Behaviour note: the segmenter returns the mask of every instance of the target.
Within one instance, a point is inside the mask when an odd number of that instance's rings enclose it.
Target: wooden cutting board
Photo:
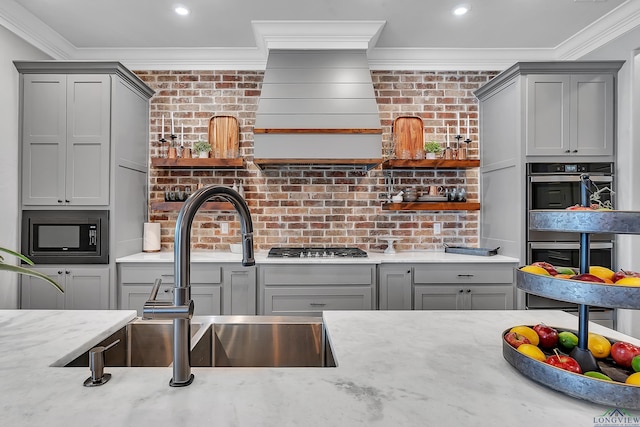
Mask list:
[[[398,117],[394,120],[393,129],[393,135],[395,147],[395,154],[398,159],[414,158],[416,152],[422,153],[424,145],[424,130],[422,118],[413,116]]]
[[[219,158],[237,158],[239,155],[239,125],[236,117],[230,116],[215,116],[210,119],[208,133],[208,140],[212,147],[212,156]]]

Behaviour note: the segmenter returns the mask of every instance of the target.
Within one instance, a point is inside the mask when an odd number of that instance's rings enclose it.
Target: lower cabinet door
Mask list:
[[[487,286],[470,286],[465,289],[466,302],[468,309],[477,310],[511,310],[514,306],[514,289],[511,285],[503,286],[498,285],[496,286],[489,285]]]
[[[72,267],[65,271],[66,280],[65,297],[65,308],[69,309],[84,310],[104,310],[109,309],[109,295],[110,285],[108,268],[92,268]]]
[[[22,275],[20,279],[21,283],[21,303],[20,305],[22,309],[65,309],[65,295],[44,280],[31,276]],[[50,277],[66,291],[64,276],[64,269],[60,268],[52,267],[37,268],[29,267],[42,273]]]
[[[372,292],[370,287],[345,287],[293,287],[273,288],[267,287],[264,292],[265,300],[264,315],[290,315],[321,316],[324,310],[372,310]]]
[[[414,310],[459,310],[464,309],[464,290],[458,286],[416,285],[414,289]]]
[[[194,303],[194,315],[218,315],[222,314],[221,288],[219,285],[211,286],[205,286],[191,285],[191,297]]]
[[[468,285],[463,287],[456,285],[416,285],[414,291],[414,308],[417,310],[508,310],[513,309],[514,303],[514,288],[510,285]]]

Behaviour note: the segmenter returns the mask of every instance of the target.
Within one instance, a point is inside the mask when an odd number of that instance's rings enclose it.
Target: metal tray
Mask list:
[[[492,256],[497,255],[499,247],[493,249],[481,248],[477,248],[458,246],[449,246],[445,244],[445,252],[448,253],[464,254],[468,255],[487,256]]]
[[[601,211],[593,210],[535,210],[529,212],[529,227],[531,230],[548,231],[558,231],[582,233],[604,233],[627,234],[640,234],[640,211],[611,211],[605,210]]]
[[[573,397],[608,406],[629,409],[640,409],[640,386],[627,385],[623,383],[598,379],[567,371],[529,357],[519,352],[504,339],[505,334],[509,332],[509,329],[504,331],[502,336],[503,346],[503,357],[517,370],[526,377],[545,386]],[[597,362],[601,367],[608,362],[606,360]],[[559,332],[564,329],[556,328]],[[609,339],[612,343],[616,341]]]
[[[612,308],[640,309],[640,288],[636,287],[611,284],[603,284],[558,278],[525,272],[517,268],[516,273],[516,282],[518,288],[530,293],[540,296],[572,303]]]

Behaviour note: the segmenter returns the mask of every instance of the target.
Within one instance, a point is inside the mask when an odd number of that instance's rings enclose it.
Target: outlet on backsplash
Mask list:
[[[441,223],[437,222],[433,224],[433,233],[434,235],[438,235],[441,234]]]
[[[229,223],[227,222],[221,222],[220,224],[220,228],[221,234],[229,234]]]

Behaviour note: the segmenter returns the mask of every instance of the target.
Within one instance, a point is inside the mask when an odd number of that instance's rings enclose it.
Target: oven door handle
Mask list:
[[[529,247],[532,249],[580,249],[580,243],[556,242],[529,242]],[[590,242],[590,249],[613,249],[613,242]]]
[[[544,183],[567,182],[581,182],[582,180],[581,176],[577,175],[545,175],[543,176],[530,176],[529,178],[530,182],[535,183]],[[609,183],[613,182],[613,176],[593,175],[589,175],[589,179],[594,183]]]

